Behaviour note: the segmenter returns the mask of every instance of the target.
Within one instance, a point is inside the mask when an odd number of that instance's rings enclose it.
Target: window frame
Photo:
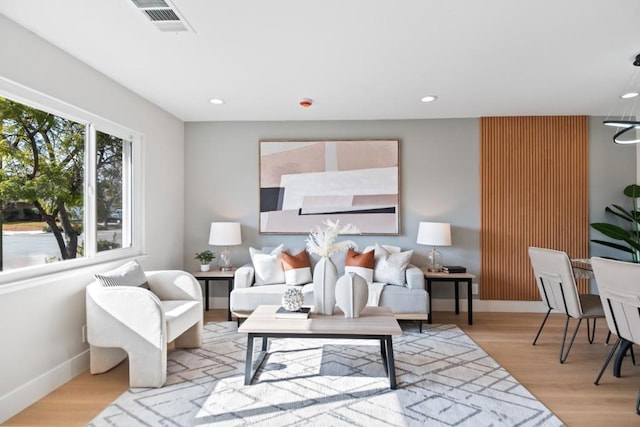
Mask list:
[[[27,105],[81,124],[85,126],[85,134],[84,209],[84,241],[91,243],[91,248],[85,242],[85,253],[83,257],[53,263],[21,268],[0,272],[0,287],[48,274],[52,274],[126,258],[138,257],[144,255],[143,214],[143,169],[144,139],[142,133],[133,130],[40,92],[26,87],[0,76],[0,97]],[[129,213],[123,222],[123,234],[125,226],[129,225],[131,242],[130,247],[113,249],[101,252],[97,252],[97,211],[95,187],[96,183],[96,131],[104,132],[130,142],[131,149],[130,153],[123,153],[123,157],[128,154],[129,167],[123,169],[123,182],[128,181],[130,186],[123,185],[123,191],[130,191],[130,194],[123,194],[123,213],[128,203]],[[126,225],[124,221],[131,221]]]

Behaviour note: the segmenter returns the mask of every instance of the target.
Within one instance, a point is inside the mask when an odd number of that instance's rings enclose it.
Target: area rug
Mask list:
[[[235,322],[207,323],[204,334],[204,345],[198,349],[173,351],[169,354],[167,386],[157,389],[134,388],[126,392],[99,414],[89,425],[100,426],[367,426],[562,426],[562,422],[461,330],[453,325],[430,325],[421,333],[412,325],[403,325],[403,335],[393,338],[398,389],[391,391],[381,360],[379,342],[366,340],[270,339],[269,354],[251,386],[244,386],[246,335],[238,333]]]

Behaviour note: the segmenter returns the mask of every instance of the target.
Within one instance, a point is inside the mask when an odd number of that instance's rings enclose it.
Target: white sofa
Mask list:
[[[200,285],[192,275],[183,271],[165,270],[145,272],[149,290],[139,286],[105,286],[97,280],[89,284],[86,290],[87,338],[90,345],[90,370],[92,374],[103,373],[114,367],[128,356],[129,360],[129,377],[130,387],[161,387],[166,382],[167,360],[167,344],[175,340],[175,348],[191,348],[200,347],[202,343],[203,320],[202,294]]]
[[[426,291],[424,274],[421,269],[409,263],[405,271],[405,282],[402,286],[392,285],[385,285],[379,299],[378,306],[389,307],[398,319],[406,319],[422,321],[428,319],[428,295]],[[282,295],[289,285],[283,283],[266,285],[255,285],[255,270],[253,265],[250,263],[236,269],[234,280],[234,288],[230,296],[230,309],[239,319],[247,316],[260,305],[280,305]],[[314,305],[313,283],[300,285],[304,299],[304,305]],[[341,252],[331,257],[337,268],[339,277],[344,274],[345,260],[345,253]],[[319,258],[310,254],[311,270]],[[399,251],[400,247],[384,246],[395,251]],[[288,251],[295,254],[301,249]],[[263,248],[263,251],[268,251],[273,248]]]

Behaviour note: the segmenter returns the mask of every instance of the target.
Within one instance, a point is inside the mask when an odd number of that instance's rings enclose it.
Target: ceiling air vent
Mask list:
[[[161,31],[174,32],[194,32],[192,28],[187,22],[174,5],[168,0],[131,0],[136,7],[141,10],[150,21]]]

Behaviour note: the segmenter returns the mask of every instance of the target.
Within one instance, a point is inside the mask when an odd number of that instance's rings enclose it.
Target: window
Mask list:
[[[0,223],[2,230],[0,241],[0,271],[5,273],[9,271],[80,259],[100,259],[108,254],[124,256],[126,251],[139,247],[134,236],[133,197],[133,181],[132,177],[135,142],[140,140],[132,132],[81,111],[71,114],[51,112],[48,107],[35,107],[28,102],[13,100],[0,94]]]

